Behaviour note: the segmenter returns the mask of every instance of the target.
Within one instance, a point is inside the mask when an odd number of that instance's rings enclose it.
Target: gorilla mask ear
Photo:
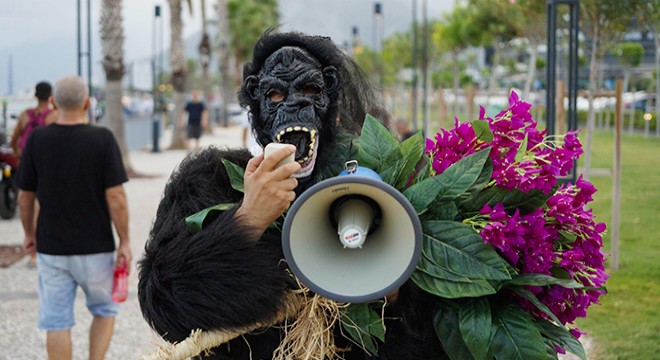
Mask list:
[[[244,79],[244,83],[243,85],[247,93],[251,100],[256,101],[260,100],[259,99],[258,93],[259,85],[259,81],[258,77],[254,75],[250,75]]]
[[[328,66],[323,69],[323,76],[325,84],[326,90],[330,93],[334,93],[337,91],[339,82],[336,68],[333,66]]]

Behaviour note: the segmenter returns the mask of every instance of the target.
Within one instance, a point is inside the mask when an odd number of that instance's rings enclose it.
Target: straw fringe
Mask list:
[[[272,326],[294,317],[298,315],[305,304],[306,297],[300,295],[294,292],[288,294],[283,302],[284,308],[271,321],[249,325],[244,327],[228,330],[217,330],[203,331],[199,329],[192,331],[189,337],[178,343],[161,345],[159,349],[153,354],[141,357],[144,360],[181,360],[198,355],[244,334],[254,331],[258,329]]]
[[[336,302],[316,294],[309,296],[309,290],[301,285],[300,296],[305,300],[299,316],[290,324],[284,325],[285,337],[274,353],[273,360],[288,360],[293,359],[307,360],[342,359],[337,351],[343,351],[335,346],[333,328],[341,316],[340,310],[348,305]]]

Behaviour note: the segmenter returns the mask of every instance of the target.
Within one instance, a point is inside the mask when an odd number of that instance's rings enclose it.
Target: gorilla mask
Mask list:
[[[252,118],[252,125],[255,130],[259,143],[264,146],[270,142],[287,143],[296,146],[295,160],[302,165],[301,170],[293,176],[304,179],[312,174],[318,155],[320,142],[330,140],[333,124],[323,120],[330,118],[334,121],[336,104],[338,93],[338,75],[335,66],[324,66],[305,50],[295,46],[285,46],[272,53],[265,61],[259,73],[245,78],[244,85],[246,92],[252,101],[258,104],[260,109],[258,118]]]

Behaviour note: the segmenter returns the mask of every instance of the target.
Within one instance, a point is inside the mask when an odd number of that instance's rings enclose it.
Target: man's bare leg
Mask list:
[[[71,334],[70,330],[62,330],[58,331],[47,331],[47,351],[49,360],[72,360],[72,349]]]
[[[103,317],[95,316],[90,328],[89,349],[89,360],[103,360],[107,351],[113,334],[115,318],[113,317]]]

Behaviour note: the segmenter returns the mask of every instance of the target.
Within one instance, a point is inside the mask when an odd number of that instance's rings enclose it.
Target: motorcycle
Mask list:
[[[15,177],[18,166],[18,159],[11,148],[4,133],[0,131],[0,218],[7,219],[13,218],[16,212],[18,193],[18,189],[15,181]]]

